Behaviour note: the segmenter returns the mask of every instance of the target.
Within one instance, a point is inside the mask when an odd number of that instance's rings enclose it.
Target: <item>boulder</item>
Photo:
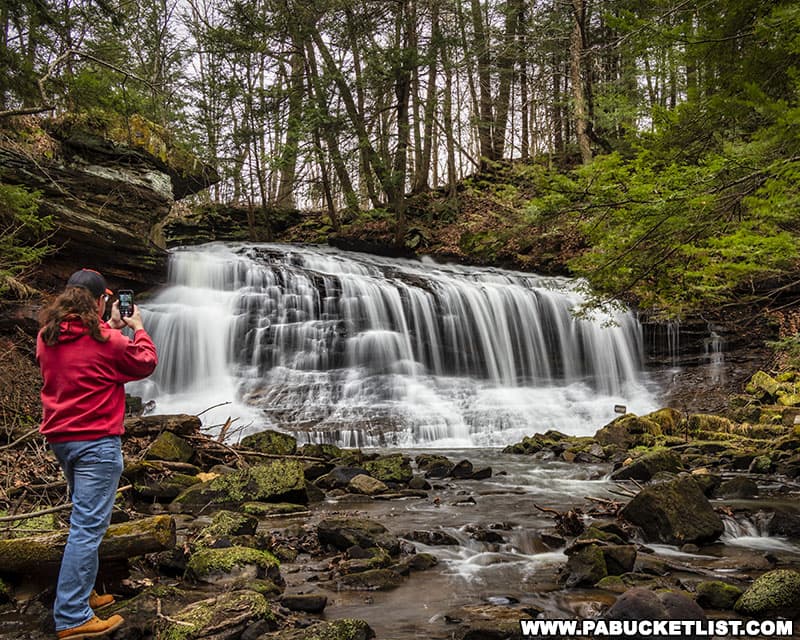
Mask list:
[[[170,510],[192,513],[208,512],[208,510],[233,509],[245,502],[287,502],[306,505],[308,498],[302,462],[295,460],[276,460],[270,463],[258,465],[219,476],[207,482],[190,487],[175,499],[170,506]]]
[[[386,484],[376,478],[363,474],[358,474],[351,479],[347,486],[348,491],[355,493],[371,496],[387,492],[388,488]]]
[[[188,441],[175,433],[168,431],[164,431],[157,437],[147,449],[144,457],[148,460],[159,460],[188,463],[193,457],[195,453],[194,449]]]
[[[633,414],[626,414],[616,419],[596,432],[594,438],[603,447],[613,445],[624,450],[639,446],[654,446],[655,438],[662,433],[660,425],[656,422],[646,417],[640,417]]]
[[[248,627],[259,621],[265,621],[264,631],[277,629],[278,625],[275,615],[266,599],[262,595],[250,590],[243,590],[225,593],[194,603],[160,622],[154,640],[201,640],[206,638],[215,640],[239,638]]]
[[[658,450],[647,454],[629,464],[624,466],[613,473],[611,477],[616,480],[632,479],[644,482],[651,480],[653,476],[660,472],[665,472],[676,473],[684,469],[683,465],[678,455],[669,450]]]
[[[423,530],[416,530],[403,535],[404,538],[417,542],[431,546],[442,546],[459,545],[459,540],[447,532],[440,530],[425,531]]]
[[[393,589],[399,586],[403,583],[403,576],[396,570],[389,568],[379,568],[355,573],[338,576],[334,581],[337,589],[361,591],[385,591]]]
[[[366,468],[351,466],[337,466],[327,473],[316,479],[315,484],[319,487],[326,490],[347,488],[352,479],[358,475],[370,475]]]
[[[756,618],[771,618],[780,616],[797,619],[800,608],[800,572],[786,569],[778,569],[766,573],[756,579],[753,583],[737,601],[734,608],[737,613]]]
[[[366,519],[339,517],[323,519],[318,525],[317,530],[318,537],[321,544],[330,546],[340,551],[344,551],[351,547],[356,545],[366,549],[372,547],[380,547],[388,551],[391,555],[396,556],[400,550],[400,541],[394,536],[380,523]]]
[[[419,470],[424,473],[426,478],[443,478],[448,476],[454,465],[454,463],[445,456],[433,454],[421,454],[415,457],[415,462]]]
[[[392,455],[381,456],[375,459],[364,463],[364,467],[368,474],[384,483],[391,485],[405,485],[412,479],[413,475],[411,467],[411,460],[408,456],[401,454],[390,454]]]
[[[198,434],[202,425],[201,419],[194,415],[186,414],[167,414],[163,415],[136,416],[124,419],[125,437],[154,437],[164,432],[168,432],[182,436],[189,436]]]
[[[233,546],[225,548],[212,548],[202,549],[192,554],[186,567],[186,577],[195,581],[218,585],[226,585],[251,579],[268,579],[277,584],[283,584],[279,569],[279,561],[270,552],[246,547]]]
[[[291,611],[319,614],[326,608],[328,599],[326,595],[322,594],[308,593],[310,594],[284,594],[280,599],[280,603],[285,607]]]
[[[293,436],[273,430],[267,430],[252,434],[243,438],[240,443],[242,447],[254,450],[264,454],[281,455],[292,455],[296,453],[297,449],[297,441]]]
[[[763,371],[758,371],[752,377],[745,387],[745,391],[749,394],[756,396],[759,400],[768,402],[776,397],[780,384],[777,380]]]
[[[227,538],[241,536],[254,535],[258,524],[257,518],[245,514],[223,510],[215,513],[210,524],[201,530],[194,542],[195,546],[199,548],[212,546],[217,541],[223,538]]]
[[[695,481],[688,474],[680,476],[674,480],[645,488],[639,493],[623,508],[621,515],[629,522],[640,528],[646,542],[660,542],[679,546],[688,543],[702,544],[716,540],[724,530],[723,523],[719,515],[715,512]]]
[[[705,581],[698,584],[696,590],[696,601],[701,607],[719,610],[732,610],[735,604],[744,592],[738,587],[721,581],[715,580],[713,581]]]
[[[471,479],[474,471],[472,463],[468,460],[462,460],[454,465],[449,474],[449,476],[457,479]]]
[[[729,499],[748,499],[757,497],[759,492],[758,487],[754,481],[749,478],[742,476],[738,476],[722,483],[715,493],[716,496]]]
[[[672,591],[667,591],[658,593],[642,587],[634,587],[624,592],[607,612],[605,616],[606,620],[700,620],[705,621],[706,617],[700,606],[684,593]],[[628,636],[638,638],[641,636]]]

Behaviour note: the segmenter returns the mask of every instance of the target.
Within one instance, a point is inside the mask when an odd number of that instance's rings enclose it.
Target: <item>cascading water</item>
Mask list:
[[[208,425],[221,422],[235,414],[249,432],[270,427],[293,432],[300,441],[336,442],[345,446],[490,446],[510,443],[536,431],[554,429],[573,434],[589,434],[610,420],[616,403],[640,413],[655,408],[640,371],[641,331],[633,313],[618,311],[599,313],[593,320],[574,317],[573,310],[584,300],[574,281],[506,271],[383,258],[316,246],[212,244],[173,252],[170,265],[170,285],[143,307],[146,325],[158,347],[161,364],[149,380],[131,385],[131,392],[156,401],[158,411],[200,412],[221,402],[231,403],[203,415]]]

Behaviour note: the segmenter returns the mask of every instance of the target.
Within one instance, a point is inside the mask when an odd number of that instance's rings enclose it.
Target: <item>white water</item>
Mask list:
[[[198,413],[219,403],[227,403],[202,415],[209,428],[233,417],[241,434],[270,427],[294,432],[300,441],[333,441],[348,446],[494,446],[514,442],[534,432],[555,429],[571,434],[590,434],[614,418],[613,407],[619,403],[639,414],[656,408],[640,371],[641,331],[633,313],[621,311],[597,312],[592,320],[575,318],[573,310],[584,301],[575,281],[514,272],[374,257],[319,246],[212,244],[173,252],[170,267],[170,285],[143,307],[146,326],[159,348],[160,366],[147,381],[130,385],[130,392],[156,402],[156,411]]]

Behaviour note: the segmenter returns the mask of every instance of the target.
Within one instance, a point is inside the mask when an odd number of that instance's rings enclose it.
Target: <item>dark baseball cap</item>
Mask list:
[[[93,297],[98,298],[104,294],[111,295],[114,293],[108,287],[105,278],[99,272],[89,269],[82,269],[73,273],[70,277],[66,285],[68,287],[81,287],[87,289],[92,293]]]

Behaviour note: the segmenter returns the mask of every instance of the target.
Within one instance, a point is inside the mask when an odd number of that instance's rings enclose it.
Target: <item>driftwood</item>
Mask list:
[[[119,560],[174,548],[176,539],[175,523],[172,517],[168,515],[157,516],[111,525],[108,530],[100,546],[99,555],[101,560]],[[0,573],[35,573],[47,570],[48,565],[59,565],[68,535],[68,529],[62,529],[54,532],[21,538],[0,540]]]

